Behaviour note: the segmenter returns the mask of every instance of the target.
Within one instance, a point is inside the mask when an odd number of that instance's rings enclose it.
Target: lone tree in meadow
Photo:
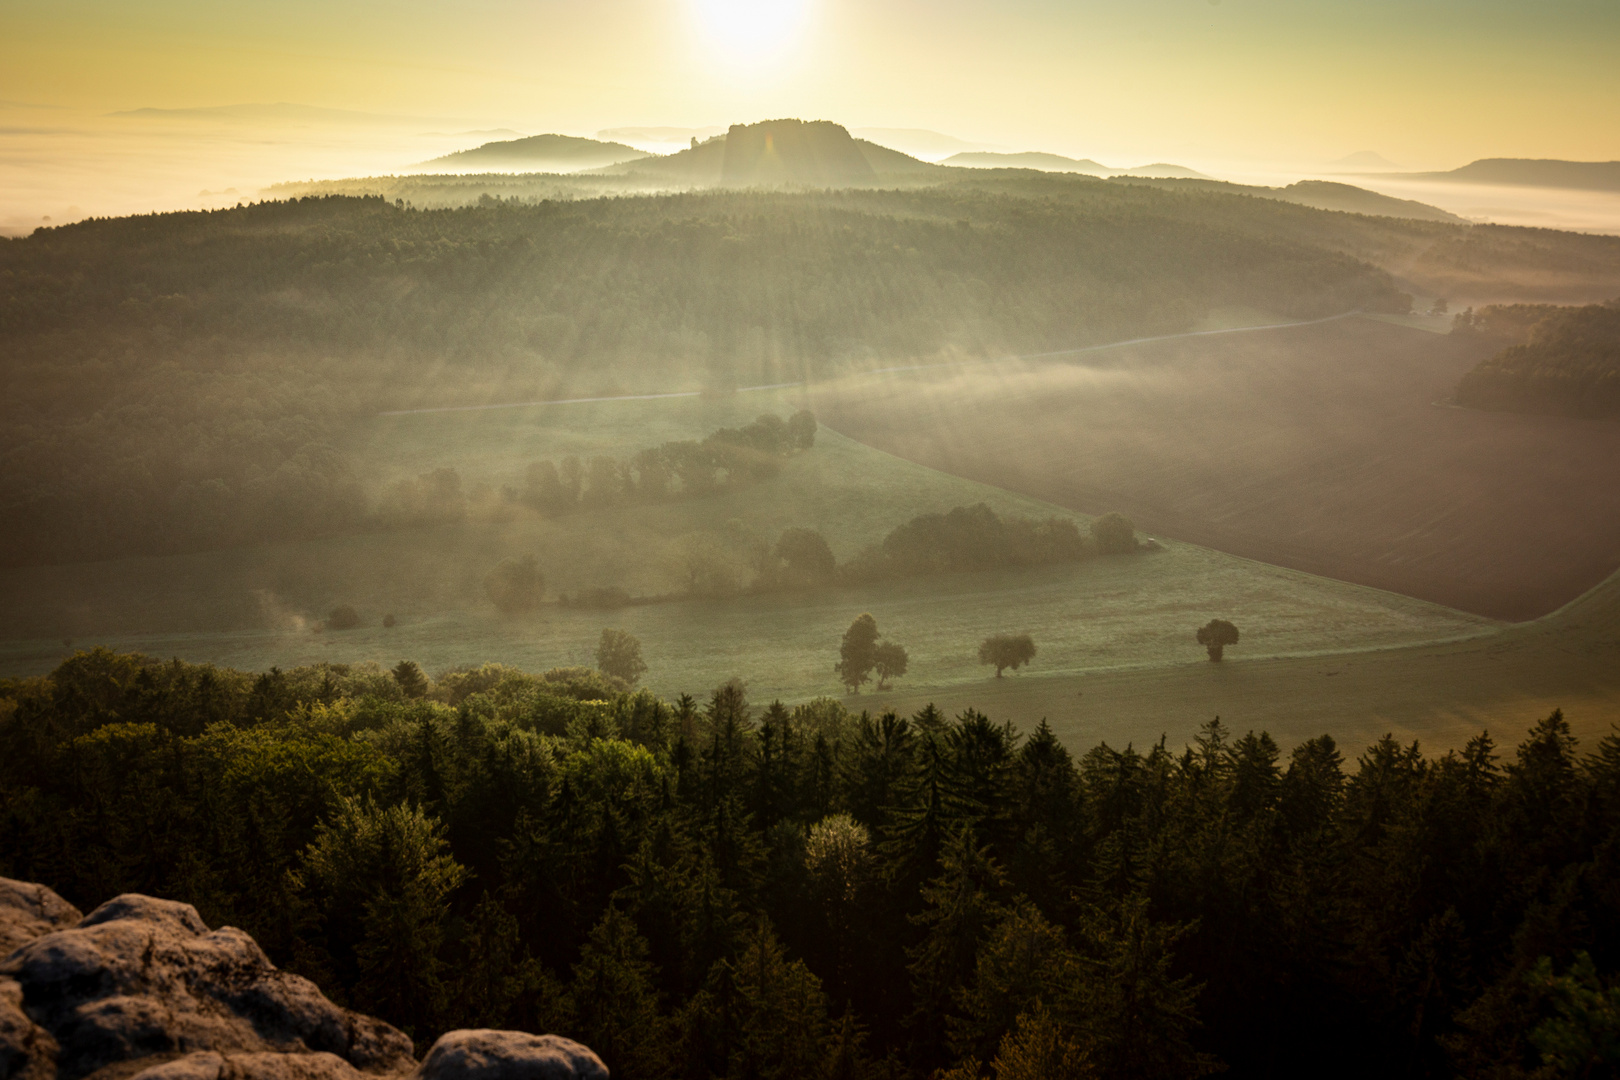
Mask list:
[[[327,629],[338,630],[346,630],[356,628],[360,623],[360,619],[356,609],[349,605],[340,605],[332,610],[326,623]]]
[[[880,642],[878,628],[874,618],[868,613],[858,617],[844,634],[840,647],[840,660],[833,668],[850,693],[859,694],[861,685],[869,681],[875,669],[879,677],[878,689],[886,689],[888,680],[904,676],[908,663],[908,654],[904,647],[892,642]]]
[[[640,640],[626,631],[615,629],[603,629],[595,654],[598,670],[633,686],[646,671],[648,667],[642,658]]]
[[[876,647],[874,653],[874,667],[878,677],[877,690],[885,690],[890,679],[902,677],[906,672],[909,660],[907,650],[901,645],[891,642],[881,642]]]
[[[1205,646],[1212,662],[1222,661],[1225,646],[1239,643],[1239,629],[1232,623],[1222,619],[1213,619],[1208,623],[1199,629],[1196,636],[1198,643]]]
[[[876,622],[871,614],[863,613],[851,625],[843,636],[840,647],[840,660],[833,668],[850,692],[858,694],[861,685],[870,680],[871,673],[876,664],[877,641],[879,634]]]
[[[533,554],[518,558],[507,558],[485,577],[484,584],[487,596],[500,611],[506,614],[517,614],[531,611],[538,607],[544,595],[544,581]]]
[[[996,678],[1001,678],[1005,669],[1010,668],[1016,671],[1035,657],[1037,649],[1029,634],[1013,635],[1001,634],[988,637],[980,644],[978,655],[979,663],[996,666]]]

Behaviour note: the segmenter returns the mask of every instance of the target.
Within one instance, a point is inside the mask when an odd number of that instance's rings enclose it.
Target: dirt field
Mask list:
[[[917,462],[1091,513],[1122,509],[1146,530],[1268,562],[1402,593],[1497,618],[1520,621],[1545,614],[1599,583],[1620,565],[1620,424],[1469,411],[1444,406],[1458,379],[1489,347],[1369,319],[1353,318],[1312,326],[1148,344],[1089,354],[1082,362],[1020,362],[873,376],[815,388],[813,406],[824,423],[863,442]]]

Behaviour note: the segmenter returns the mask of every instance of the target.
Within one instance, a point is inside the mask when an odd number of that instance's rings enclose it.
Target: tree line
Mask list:
[[[738,682],[670,702],[581,668],[532,675],[495,665],[441,673],[330,665],[256,674],[96,651],[77,654],[46,678],[0,681],[0,874],[46,882],[85,909],[125,889],[193,901],[207,921],[250,931],[278,964],[313,977],[333,998],[404,1026],[422,1044],[450,1025],[556,1031],[590,1044],[625,1079],[728,1077],[1197,1077],[1223,1067],[1237,1077],[1410,1075],[1502,1078],[1605,1075],[1620,1033],[1612,1006],[1620,942],[1620,736],[1581,749],[1556,712],[1504,751],[1485,733],[1442,755],[1385,737],[1350,759],[1327,734],[1285,749],[1264,732],[1234,733],[1214,719],[1187,746],[1099,744],[1073,753],[1044,721],[1025,733],[980,713],[851,714],[834,700],[758,707]]]
[[[778,474],[784,459],[813,447],[818,426],[812,411],[800,410],[786,419],[767,412],[741,428],[719,428],[700,440],[676,440],[641,450],[628,458],[567,456],[556,462],[541,459],[527,466],[521,483],[469,494],[455,468],[442,467],[391,483],[383,491],[365,525],[377,528],[410,527],[461,522],[476,514],[488,518],[506,517],[513,506],[523,506],[552,518],[584,510],[660,502],[674,497],[699,497],[760,482]]]
[[[880,544],[865,547],[840,564],[824,535],[814,528],[792,527],[781,531],[774,543],[738,522],[677,538],[672,545],[680,576],[680,591],[665,595],[636,597],[617,585],[597,586],[558,596],[558,602],[570,606],[608,609],[684,597],[724,598],[742,594],[868,584],[907,576],[1040,566],[1144,550],[1129,517],[1113,512],[1095,519],[1085,534],[1073,519],[1002,516],[983,503],[916,516],[892,530]],[[522,614],[537,609],[545,599],[545,578],[537,556],[529,554],[505,559],[484,577],[485,596],[503,613]],[[617,498],[648,497],[639,486],[628,494],[621,475],[612,488]],[[571,508],[590,504],[587,488],[561,505]],[[680,494],[661,487],[665,499]]]
[[[1455,395],[1458,402],[1475,408],[1594,417],[1620,417],[1620,299],[1604,304],[1568,308],[1549,305],[1494,305],[1458,313],[1452,333],[1486,335],[1511,342],[1464,376]]]
[[[703,496],[725,488],[741,487],[777,475],[784,457],[812,448],[818,426],[810,410],[800,410],[787,419],[767,413],[740,429],[721,428],[700,440],[671,441],[639,452],[627,459],[598,456],[583,462],[573,455],[558,462],[540,461],[528,466],[522,489],[507,488],[505,498],[555,517],[578,509],[660,501],[675,496]]]

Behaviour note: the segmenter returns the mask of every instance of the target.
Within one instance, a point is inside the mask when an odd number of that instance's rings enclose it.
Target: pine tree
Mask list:
[[[614,1076],[637,1080],[662,1076],[666,1073],[664,1023],[658,1012],[654,968],[648,959],[649,947],[630,918],[615,905],[610,904],[588,937],[574,969],[568,999],[574,1036],[597,1052]]]
[[[958,992],[970,982],[980,945],[1004,913],[999,897],[1006,887],[1006,879],[987,848],[977,847],[971,827],[960,826],[942,850],[940,873],[920,890],[924,908],[910,920],[925,930],[922,941],[906,950],[915,1006],[908,1019],[920,1059],[937,1061],[940,1047],[945,1044],[947,1018]]]

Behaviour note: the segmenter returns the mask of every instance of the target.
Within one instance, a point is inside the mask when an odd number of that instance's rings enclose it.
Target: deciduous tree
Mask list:
[[[1015,671],[1032,660],[1038,650],[1029,634],[1013,635],[1002,634],[988,637],[981,643],[978,653],[979,663],[996,666],[996,678],[1001,678],[1005,669],[1010,668]]]

